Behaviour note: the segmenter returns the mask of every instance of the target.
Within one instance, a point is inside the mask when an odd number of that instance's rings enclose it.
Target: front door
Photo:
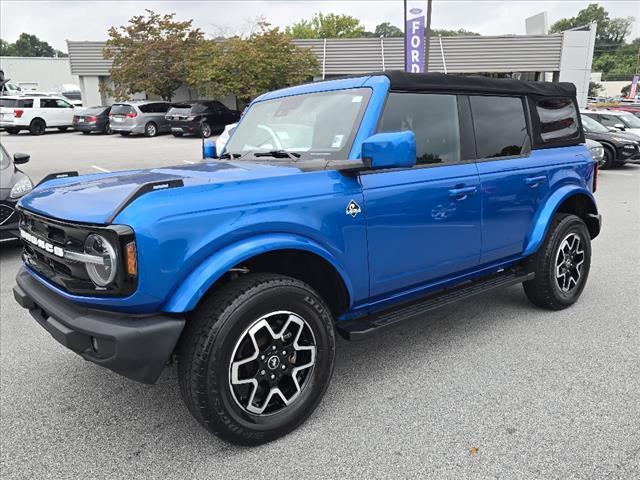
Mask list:
[[[416,134],[418,164],[412,168],[362,173],[360,180],[363,188],[364,204],[363,212],[366,216],[370,273],[370,295],[381,298],[417,289],[451,274],[475,267],[479,260],[481,245],[479,178],[476,165],[471,157],[464,140],[467,111],[462,108],[456,95],[442,94],[423,94],[391,92],[381,119],[380,131],[394,131],[411,130]]]

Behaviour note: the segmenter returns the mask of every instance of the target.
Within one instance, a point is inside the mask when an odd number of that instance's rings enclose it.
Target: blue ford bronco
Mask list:
[[[586,147],[573,84],[388,72],[293,87],[265,94],[252,102],[219,158],[192,165],[51,179],[22,199],[19,205],[24,264],[17,276],[14,297],[57,341],[90,361],[140,382],[154,383],[166,365],[175,360],[180,391],[189,410],[204,427],[229,442],[250,445],[272,441],[300,425],[318,406],[332,376],[336,332],[348,340],[360,339],[419,316],[427,322],[430,310],[495,289],[521,283],[528,298],[537,306],[558,311],[573,304],[582,293],[590,270],[591,240],[600,233],[600,219],[594,198],[598,170]]]

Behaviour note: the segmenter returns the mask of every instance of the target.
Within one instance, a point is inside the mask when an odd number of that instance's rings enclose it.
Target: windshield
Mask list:
[[[371,93],[369,88],[359,88],[297,95],[258,102],[250,107],[224,150],[232,155],[244,155],[250,152],[286,151],[296,153],[296,157],[307,159],[315,159],[319,158],[327,160],[346,159]]]
[[[11,163],[8,155],[3,146],[0,145],[0,170],[2,170],[8,167]]]
[[[619,115],[618,117],[625,126],[629,128],[640,128],[640,119],[637,117],[631,114],[622,114],[624,115]]]
[[[593,119],[586,115],[581,115],[583,126],[588,132],[599,133],[609,133],[608,129]]]

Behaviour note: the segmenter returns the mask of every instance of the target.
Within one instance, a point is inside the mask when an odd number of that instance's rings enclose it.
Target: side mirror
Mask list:
[[[30,155],[25,153],[15,153],[13,157],[14,163],[15,164],[24,164],[28,162],[30,158]]]
[[[615,128],[619,130],[624,131],[626,127],[625,126],[625,125],[621,123],[618,123],[614,125]]]
[[[372,169],[379,169],[405,167],[413,167],[416,163],[416,147],[415,134],[411,131],[379,133],[372,136],[363,141],[362,146],[362,159],[365,166]]]

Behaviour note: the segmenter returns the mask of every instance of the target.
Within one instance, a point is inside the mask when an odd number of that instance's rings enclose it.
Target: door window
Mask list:
[[[461,161],[461,148],[457,98],[456,95],[436,94],[423,94],[390,92],[381,120],[379,131],[384,132],[413,131],[416,139],[417,164],[436,164],[456,162]]]
[[[56,99],[40,98],[40,108],[59,108]]]
[[[73,108],[73,106],[69,103],[64,100],[58,99],[55,100],[56,104],[56,108]]]
[[[478,158],[493,158],[522,155],[529,142],[529,138],[523,102],[522,98],[516,97],[486,96],[469,96],[470,100],[476,139],[476,146]]]

